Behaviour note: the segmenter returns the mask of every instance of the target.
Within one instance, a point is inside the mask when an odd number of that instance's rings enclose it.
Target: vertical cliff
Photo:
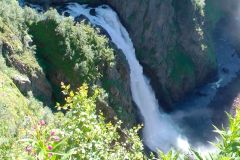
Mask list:
[[[99,4],[106,3],[112,6],[118,13],[121,19],[127,28],[135,46],[138,59],[143,66],[146,74],[150,77],[151,81],[159,100],[167,105],[166,109],[171,109],[171,105],[178,101],[195,88],[205,83],[215,76],[216,66],[216,60],[214,50],[211,43],[210,33],[207,31],[208,25],[205,10],[209,6],[205,7],[205,1],[185,0],[126,0],[122,1],[116,0],[96,0],[92,1],[80,0],[75,0],[75,2]],[[47,1],[48,5],[51,3],[59,3],[68,2],[71,0],[53,0],[51,1]],[[41,3],[45,1],[37,1]],[[29,0],[33,2],[35,0]]]
[[[138,58],[145,68],[147,74],[149,74],[155,89],[160,99],[170,105],[184,96],[188,92],[192,90],[196,87],[208,81],[210,77],[213,77],[216,69],[216,58],[211,44],[211,40],[209,34],[206,30],[207,27],[205,21],[206,21],[204,4],[195,3],[195,1],[185,0],[180,1],[176,0],[145,0],[137,1],[127,0],[123,1],[113,0],[108,0],[108,3],[116,9],[127,27],[136,48]]]

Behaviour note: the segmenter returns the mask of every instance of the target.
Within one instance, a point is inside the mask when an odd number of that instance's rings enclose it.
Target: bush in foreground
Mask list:
[[[121,128],[121,121],[114,124],[110,122],[106,122],[102,114],[97,115],[96,106],[96,100],[102,93],[102,89],[95,88],[91,95],[88,91],[88,86],[85,84],[75,92],[69,91],[70,86],[63,85],[63,93],[67,96],[65,99],[67,103],[63,106],[57,105],[58,109],[67,111],[64,116],[61,112],[55,115],[56,117],[55,126],[51,124],[47,124],[44,120],[34,124],[33,128],[25,138],[18,141],[24,151],[21,156],[27,159],[95,159],[112,159],[116,160],[127,159],[144,159],[143,146],[140,139],[137,134],[139,127],[128,130]]]
[[[63,92],[67,97],[65,98],[66,104],[62,106],[58,105],[57,106],[59,110],[64,110],[65,116],[61,111],[55,115],[55,124],[48,124],[43,120],[36,122],[32,130],[28,132],[27,137],[16,142],[20,144],[23,151],[24,151],[21,156],[27,159],[89,159],[113,159],[115,160],[132,159],[136,160],[141,159],[150,159],[154,160],[158,159],[152,155],[148,158],[144,153],[143,145],[138,135],[139,127],[128,130],[121,127],[121,121],[114,124],[110,122],[106,122],[102,114],[97,114],[96,105],[96,100],[103,92],[101,89],[97,88],[90,92],[86,83],[75,92],[69,90],[70,86],[62,85]],[[196,159],[200,160],[209,159],[217,160],[222,159],[226,160],[239,159],[240,157],[240,143],[239,139],[240,135],[240,115],[238,111],[235,118],[229,116],[229,130],[220,130],[216,128],[216,132],[223,138],[216,145],[218,151],[206,157],[194,151],[190,151],[187,154],[174,151],[170,151],[167,155],[160,151],[159,154],[159,159],[167,160],[188,159]]]

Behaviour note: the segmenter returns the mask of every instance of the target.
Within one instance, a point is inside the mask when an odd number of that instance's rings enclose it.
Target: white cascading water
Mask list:
[[[112,41],[118,48],[122,50],[125,55],[130,67],[131,90],[134,102],[136,103],[144,119],[143,139],[145,144],[152,150],[160,149],[166,152],[172,147],[176,147],[185,151],[187,151],[189,148],[188,142],[182,138],[178,127],[174,124],[169,116],[161,111],[156,98],[147,78],[144,76],[142,67],[139,63],[135,55],[135,50],[132,42],[130,38],[128,33],[121,23],[116,13],[109,7],[105,5],[94,8],[96,15],[91,15],[89,11],[93,8],[89,8],[85,5],[80,5],[76,3],[71,3],[66,6],[68,8],[63,12],[68,12],[71,16],[76,17],[82,15],[86,16],[93,25],[99,25],[107,31],[110,36]]]

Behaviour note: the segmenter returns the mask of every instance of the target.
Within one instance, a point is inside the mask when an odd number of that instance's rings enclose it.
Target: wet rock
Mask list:
[[[73,19],[77,22],[79,22],[84,21],[89,22],[89,20],[86,16],[82,15],[80,15],[74,18],[76,19]]]
[[[111,107],[115,107],[116,106],[122,108],[122,110],[126,113],[121,113],[120,117],[119,115],[118,115],[127,127],[131,127],[132,126],[136,123],[137,118],[137,110],[133,102],[130,85],[130,71],[129,66],[125,57],[121,50],[117,49],[115,45],[113,43],[111,47],[115,48],[116,62],[115,66],[111,67],[108,67],[106,71],[106,75],[107,79],[104,80],[112,83],[112,85],[110,85],[106,88],[109,92],[110,96],[110,103],[109,103]],[[102,82],[105,83],[107,82]]]
[[[228,74],[229,73],[229,69],[224,67],[223,66],[222,71],[223,73]]]
[[[104,118],[105,116],[106,118],[105,120],[108,122],[116,122],[116,121],[115,117],[117,116],[115,112],[112,107],[109,106],[106,99],[102,100],[103,99],[98,99],[96,103],[97,108],[97,112],[100,113],[100,112],[104,114]]]
[[[64,12],[64,14],[62,14],[66,17],[69,17],[70,15],[70,13],[68,12]]]
[[[95,16],[96,16],[96,10],[94,9],[90,9],[90,13],[89,11],[90,15]]]
[[[105,5],[102,5],[103,10],[104,9],[107,9],[109,7]]]
[[[43,5],[46,7],[48,7],[53,4],[57,4],[57,5],[69,2],[73,2],[84,3],[95,4],[102,3],[105,1],[103,0],[88,0],[90,1],[82,0],[25,0],[26,2],[38,4]]]
[[[215,96],[210,104],[209,104],[208,108],[212,110],[213,111],[212,118],[213,124],[218,127],[222,127],[222,125],[227,126],[228,122],[228,118],[226,112],[231,114],[234,115],[235,115],[237,109],[239,109],[240,103],[240,77],[239,75],[234,79],[227,85],[221,88],[219,88]]]

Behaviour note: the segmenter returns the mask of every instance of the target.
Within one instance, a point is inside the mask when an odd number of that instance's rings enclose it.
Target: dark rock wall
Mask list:
[[[216,67],[216,61],[215,54],[212,48],[210,40],[205,23],[205,17],[201,14],[200,9],[197,8],[191,0],[143,0],[139,1],[127,0],[123,1],[113,0],[108,0],[108,3],[116,9],[127,28],[136,48],[136,53],[140,61],[147,70],[152,80],[154,80],[155,87],[154,87],[158,94],[158,98],[170,105],[176,101],[180,100],[185,94],[191,91],[196,87],[206,82],[215,75]]]

